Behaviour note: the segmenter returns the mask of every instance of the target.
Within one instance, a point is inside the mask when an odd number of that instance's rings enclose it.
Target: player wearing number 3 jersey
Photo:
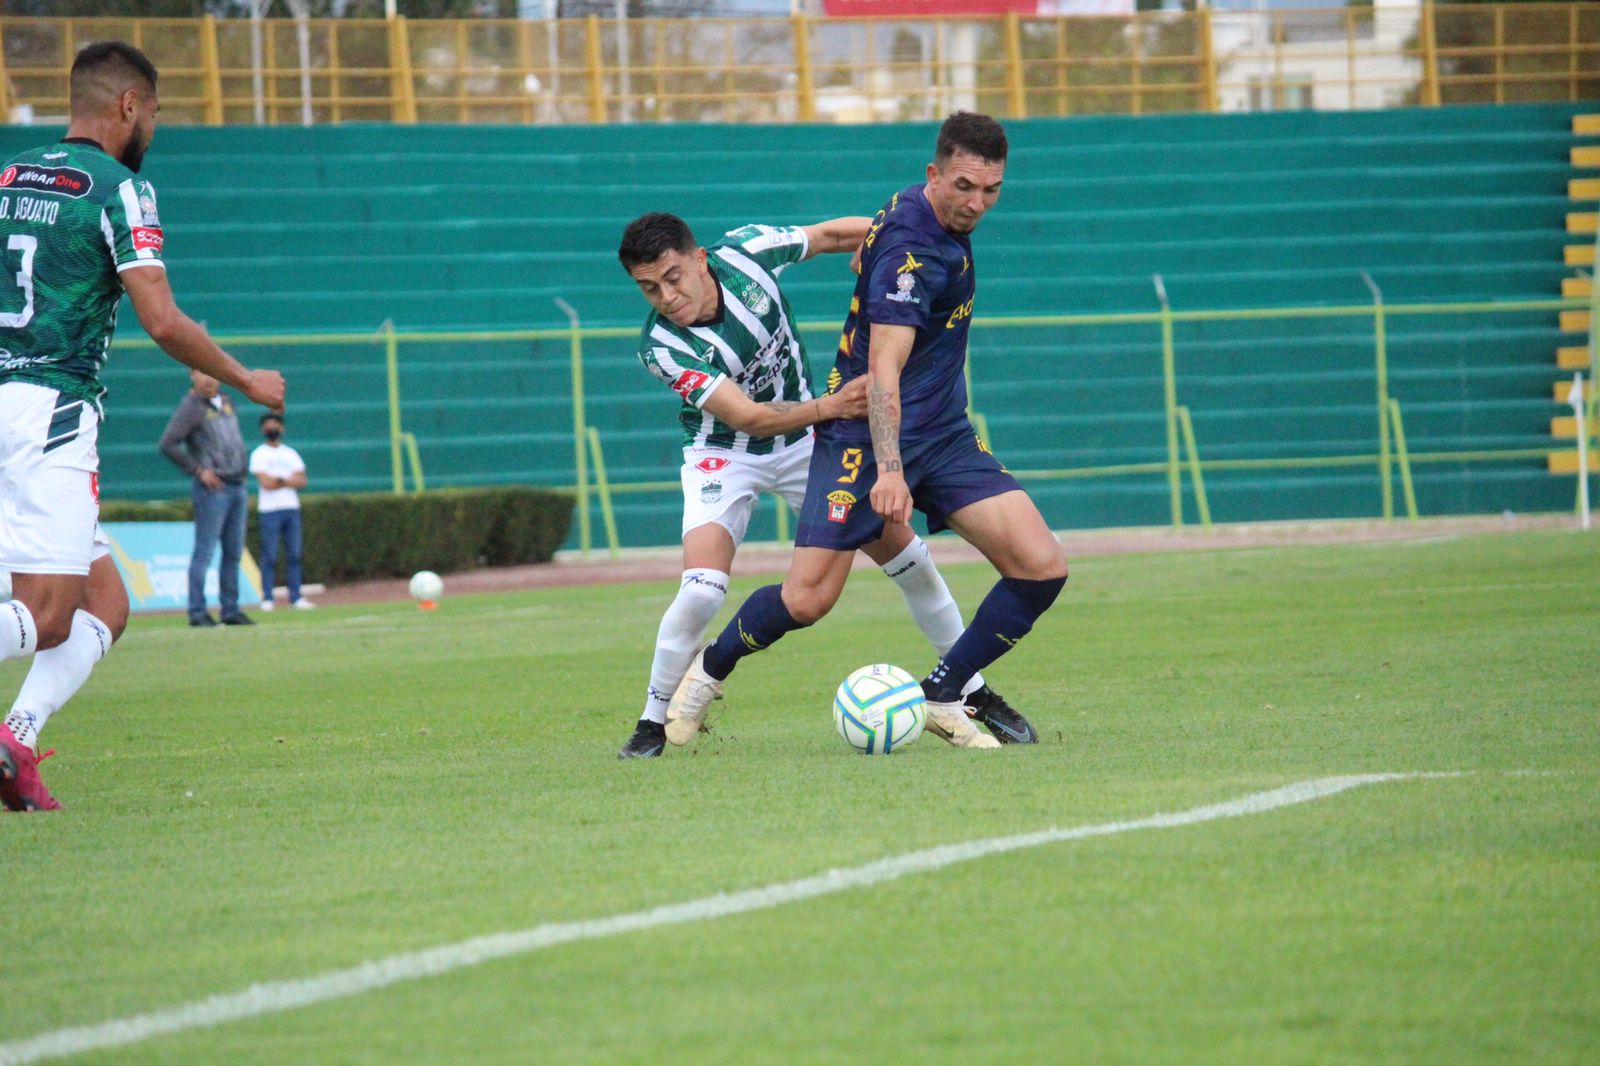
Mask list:
[[[1060,593],[1068,572],[1060,545],[1025,492],[977,437],[967,416],[963,372],[976,286],[970,234],[999,196],[1009,147],[1002,127],[989,116],[959,112],[943,123],[925,182],[896,193],[872,221],[833,374],[835,386],[870,381],[867,418],[829,423],[819,433],[789,572],[783,584],[759,589],[746,600],[727,627],[691,664],[669,707],[669,723],[700,717],[742,657],[767,647],[788,632],[812,624],[829,611],[844,587],[855,547],[906,526],[913,507],[925,513],[932,531],[949,527],[980,549],[1002,575],[960,637],[923,682],[928,729],[961,748],[981,748],[1037,741],[1033,727],[1010,707],[979,707],[962,695],[969,678],[1017,644]]]
[[[37,735],[44,722],[77,691],[126,625],[129,601],[98,525],[98,426],[103,415],[101,382],[122,294],[126,290],[147,333],[174,358],[239,388],[255,402],[281,408],[284,382],[275,371],[248,371],[220,349],[173,303],[162,260],[164,236],[153,186],[137,176],[159,110],[156,69],[140,51],[120,42],[101,42],[79,51],[70,74],[71,124],[63,141],[24,153],[0,166],[0,569],[12,574],[12,600],[0,603],[0,659],[35,656],[12,710],[0,726],[0,805],[15,812],[59,807],[38,776]]]
[[[684,569],[679,590],[660,623],[644,710],[619,758],[658,757],[668,740],[681,745],[694,738],[701,719],[675,730],[667,726],[667,707],[707,626],[726,596],[730,567],[760,494],[771,492],[797,509],[805,497],[812,452],[810,425],[864,415],[865,384],[818,398],[812,393],[808,360],[777,278],[790,266],[819,253],[851,253],[859,247],[871,221],[863,217],[835,219],[805,227],[748,226],[729,233],[706,249],[698,246],[688,226],[676,216],[654,212],[632,222],[623,235],[618,257],[653,310],[642,331],[639,356],[647,369],[678,395],[684,459],[682,468]],[[963,632],[960,613],[921,539],[902,526],[857,544],[899,587],[917,625],[939,651],[948,650]],[[964,687],[989,693],[977,674]]]

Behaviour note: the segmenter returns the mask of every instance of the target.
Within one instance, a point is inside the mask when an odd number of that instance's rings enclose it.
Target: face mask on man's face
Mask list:
[[[270,443],[276,443],[281,437],[282,431],[278,429],[272,429],[270,428],[263,431],[264,438]]]

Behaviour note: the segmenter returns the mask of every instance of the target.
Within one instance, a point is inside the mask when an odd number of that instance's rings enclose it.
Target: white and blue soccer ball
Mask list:
[[[416,573],[410,578],[409,591],[412,597],[420,602],[430,603],[438,600],[442,594],[444,585],[442,580],[436,572],[424,570]]]
[[[837,731],[845,742],[863,754],[886,755],[910,745],[922,735],[925,723],[925,702],[920,682],[901,668],[886,664],[875,664],[856,669],[838,687],[833,706],[833,717]]]

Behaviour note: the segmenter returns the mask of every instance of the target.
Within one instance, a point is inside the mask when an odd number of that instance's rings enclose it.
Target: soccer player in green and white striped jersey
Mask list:
[[[820,253],[853,253],[867,234],[871,219],[848,216],[803,227],[752,225],[730,232],[707,248],[699,247],[688,225],[675,215],[651,212],[630,223],[623,235],[618,258],[653,309],[642,330],[639,357],[646,368],[677,394],[685,460],[682,467],[684,568],[680,588],[660,623],[644,710],[619,758],[659,756],[665,745],[666,708],[726,594],[731,565],[759,495],[775,491],[797,509],[804,497],[815,422],[865,416],[864,393],[858,386],[819,396],[812,393],[809,363],[777,277],[788,267]],[[922,540],[904,523],[862,548],[900,588],[916,623],[942,655],[964,630],[960,613]]]
[[[0,805],[15,811],[59,808],[38,775],[37,737],[46,720],[74,694],[123,630],[129,610],[127,594],[98,525],[98,431],[104,390],[98,378],[108,355],[122,293],[126,290],[146,332],[173,358],[244,391],[254,401],[276,409],[283,404],[284,381],[275,370],[248,371],[218,347],[174,302],[162,260],[164,238],[152,185],[136,175],[154,133],[158,102],[155,67],[138,49],[116,41],[90,44],[76,55],[70,74],[71,123],[64,140],[17,155],[0,168],[0,519],[0,568],[12,575],[12,597],[0,603],[0,660],[34,655],[28,675],[0,730]]]

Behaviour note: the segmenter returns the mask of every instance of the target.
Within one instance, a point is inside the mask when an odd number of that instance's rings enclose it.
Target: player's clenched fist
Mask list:
[[[281,373],[271,370],[255,370],[250,372],[244,391],[248,399],[257,404],[275,411],[281,411],[284,405],[285,393],[285,382]]]
[[[880,466],[878,476],[870,494],[870,502],[875,512],[887,523],[908,523],[911,517],[912,498],[903,474],[898,469],[891,471],[885,470]]]

